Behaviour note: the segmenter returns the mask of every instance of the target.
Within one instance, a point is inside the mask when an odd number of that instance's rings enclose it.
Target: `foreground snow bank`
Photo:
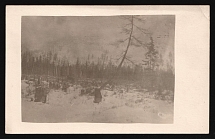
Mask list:
[[[105,90],[101,91],[103,98],[101,104],[97,104],[93,103],[93,96],[89,96],[85,95],[81,96],[80,93],[80,89],[72,89],[64,93],[62,90],[51,90],[48,96],[48,100],[46,104],[39,102],[29,102],[22,98],[22,117],[23,122],[72,122],[90,122],[107,123],[111,122],[116,123],[173,123],[173,104],[161,99],[155,99],[154,94],[156,97],[156,92],[138,92],[134,90],[129,92],[124,92],[122,95],[117,92]],[[22,90],[27,86],[24,82],[22,85]]]

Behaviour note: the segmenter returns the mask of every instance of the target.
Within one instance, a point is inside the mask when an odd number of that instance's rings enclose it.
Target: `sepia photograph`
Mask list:
[[[79,133],[84,134],[89,133],[116,134],[120,133],[131,134],[163,134],[174,133],[181,134],[200,133],[209,134],[209,102],[210,96],[209,92],[210,30],[210,6],[204,5],[187,6],[163,5],[148,5],[106,6],[50,5],[33,6],[27,5],[7,5],[6,10],[6,67],[5,116],[5,134],[66,134]]]
[[[21,79],[22,117],[22,122],[49,123],[81,122],[106,123],[152,123],[160,124],[173,123],[174,115],[174,83],[175,79],[174,64],[174,47],[175,25],[175,15],[122,15],[120,16],[22,16],[21,23],[21,69],[22,75]]]

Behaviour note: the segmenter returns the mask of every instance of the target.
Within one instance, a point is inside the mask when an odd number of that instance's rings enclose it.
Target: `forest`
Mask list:
[[[70,79],[72,82],[77,81],[80,79],[96,79],[102,81],[106,81],[112,76],[113,76],[117,69],[117,66],[114,61],[113,61],[104,54],[97,58],[97,61],[90,60],[95,56],[90,54],[85,62],[81,61],[77,58],[75,63],[71,64],[68,60],[58,58],[57,53],[47,52],[42,55],[34,56],[33,52],[29,51],[22,52],[22,75],[33,75],[31,76],[37,75],[47,77],[47,76],[52,77],[56,79]],[[120,83],[118,82],[125,83],[134,83],[139,84],[146,89],[156,87],[162,87],[163,89],[174,90],[174,74],[170,65],[168,70],[164,70],[156,68],[157,67],[149,64],[153,62],[153,59],[143,64],[133,64],[125,63],[120,69],[116,77],[115,82]]]

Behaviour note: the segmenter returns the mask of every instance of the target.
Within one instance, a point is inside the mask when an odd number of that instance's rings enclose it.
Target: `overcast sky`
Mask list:
[[[122,31],[122,27],[128,23],[128,21],[122,19],[117,16],[96,17],[90,16],[91,17],[84,16],[80,17],[64,16],[27,16],[29,17],[24,16],[22,19],[22,49],[28,49],[32,51],[37,51],[37,52],[49,50],[57,51],[60,57],[65,56],[72,61],[77,57],[84,58],[90,53],[96,56],[100,56],[105,50],[108,50],[110,56],[115,57],[126,48],[126,44],[121,44],[118,48],[113,45],[117,40],[121,39],[125,39],[127,37],[125,34],[119,33]],[[174,16],[141,16],[141,18],[146,20],[145,24],[138,21],[134,20],[134,23],[140,27],[147,29],[149,32],[153,33],[153,37],[155,41],[155,45],[159,48],[161,54],[166,58],[169,52],[174,52],[174,44],[175,24],[175,20]],[[142,48],[131,47],[128,54],[131,56],[133,60],[143,59],[143,56],[146,51]],[[134,28],[134,34],[140,39],[147,42],[148,38],[144,36],[141,32]],[[161,38],[165,35],[169,35],[165,38]]]

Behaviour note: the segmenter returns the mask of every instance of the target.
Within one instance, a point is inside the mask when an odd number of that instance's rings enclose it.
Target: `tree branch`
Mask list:
[[[117,61],[123,57],[123,55],[121,55],[118,59],[114,59]]]
[[[134,17],[134,18],[141,22],[145,23],[145,20],[139,18],[135,16]]]
[[[113,46],[117,45],[118,48],[118,44],[119,46],[122,42],[123,43],[129,39],[129,38],[124,39],[126,40],[120,40],[117,42],[110,44],[111,45],[115,45]]]
[[[141,44],[137,44],[132,40],[131,44],[132,46],[141,47],[142,45]]]
[[[129,25],[131,25],[131,23],[127,23],[129,24],[126,24],[122,27],[124,28]]]
[[[122,65],[126,57],[126,55],[128,51],[130,44],[132,36],[133,30],[133,17],[132,15],[131,21],[132,25],[131,30],[129,37],[129,39],[125,52],[123,56],[123,58],[118,66],[116,71],[115,74],[113,74],[112,78],[111,78],[102,85],[99,89],[100,90],[106,86],[109,82],[111,82],[118,72]]]
[[[124,27],[120,33],[122,33],[129,34],[131,31],[131,29],[128,29]]]
[[[139,44],[143,45],[143,43],[135,37],[133,35],[132,38],[134,38]]]
[[[136,37],[132,36],[132,38],[133,38],[141,45],[138,45],[134,43],[133,44],[133,45],[138,47],[142,46],[146,46],[143,48],[147,48],[148,47],[147,44],[143,43],[138,39]]]
[[[145,34],[150,35],[152,33],[146,32],[145,33],[146,30],[139,27],[135,25],[132,26],[134,26],[140,31]]]
[[[125,58],[126,60],[130,62],[134,65],[138,65],[136,64],[132,61],[126,57]]]
[[[127,38],[124,40],[119,41],[119,43],[122,43],[128,40],[130,38]]]

